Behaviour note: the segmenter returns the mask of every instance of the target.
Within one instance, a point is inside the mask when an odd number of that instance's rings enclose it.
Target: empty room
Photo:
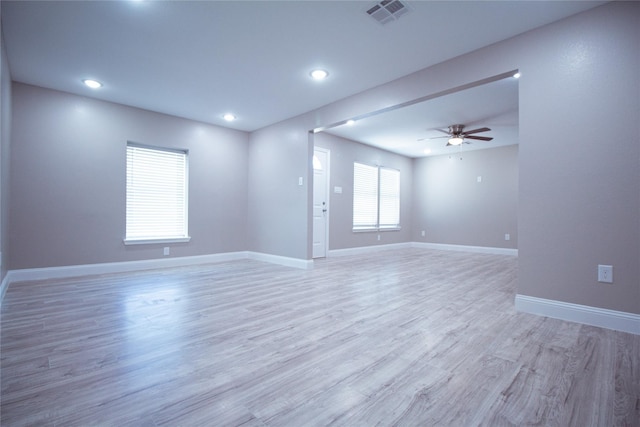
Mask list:
[[[478,426],[640,426],[640,2],[628,1],[100,1],[1,1],[0,8],[0,424],[4,426]]]

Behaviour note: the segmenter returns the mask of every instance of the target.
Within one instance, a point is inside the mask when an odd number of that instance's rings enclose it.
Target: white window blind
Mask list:
[[[386,168],[379,168],[380,178],[379,207],[379,228],[398,228],[400,223],[399,213],[400,209],[400,171]]]
[[[366,165],[355,162],[354,167],[353,231],[364,230],[393,229],[400,227],[399,215],[400,199],[400,171],[393,169]]]
[[[354,163],[353,221],[353,229],[369,229],[377,227],[378,217],[378,168],[358,163]]]
[[[126,212],[126,243],[142,243],[148,241],[161,240],[188,239],[187,216],[187,151],[151,147],[135,144],[127,143]]]

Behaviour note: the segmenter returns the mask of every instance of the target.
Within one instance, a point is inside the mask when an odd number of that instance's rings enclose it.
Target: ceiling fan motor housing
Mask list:
[[[463,131],[464,125],[460,124],[450,125],[449,128],[450,134],[454,136],[459,136]]]

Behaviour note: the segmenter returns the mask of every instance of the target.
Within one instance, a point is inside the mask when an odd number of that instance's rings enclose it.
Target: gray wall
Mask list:
[[[499,148],[478,150],[424,158],[414,160],[413,224],[412,241],[423,242],[506,248],[517,248],[518,164],[518,145],[512,145]],[[505,241],[505,233],[510,234],[510,241]],[[425,230],[425,237],[420,233]]]
[[[18,83],[13,84],[13,135],[11,147],[10,208],[8,242],[10,248],[8,269],[19,269],[162,258],[162,247],[171,246],[171,256],[201,255],[246,250],[248,133],[241,132],[110,103]],[[189,232],[192,238],[189,243],[127,246],[123,244],[125,229],[125,154],[127,141],[189,150]]]
[[[640,2],[614,2],[588,12],[520,37],[517,41],[521,48],[520,114],[519,293],[532,296],[636,313],[640,311]],[[597,264],[611,264],[614,268],[614,284],[597,283]]]
[[[293,129],[286,123],[277,124],[251,134],[248,164],[249,175],[248,200],[248,232],[249,250],[273,255],[303,259],[311,259],[311,248],[310,199],[312,192],[312,174],[311,165],[312,147],[307,130],[311,128],[304,125]],[[302,177],[303,185],[299,185],[299,177]]]
[[[0,283],[4,278],[8,269],[6,261],[9,253],[9,248],[7,236],[8,229],[9,195],[10,149],[11,125],[11,77],[4,44],[1,27],[0,29],[0,140]]]
[[[412,159],[326,133],[319,133],[314,135],[314,146],[325,148],[330,150],[329,250],[407,242],[411,241],[411,231],[412,225],[411,216],[413,173]],[[397,231],[365,232],[352,232],[353,214],[353,162],[384,166],[400,170],[401,194],[401,203],[400,212],[401,230]],[[337,195],[334,191],[335,186],[342,187],[342,193]],[[376,240],[379,233],[380,241]]]
[[[436,65],[389,83],[347,98],[278,125],[283,132],[279,137],[333,123],[519,69],[523,73],[519,85],[519,184],[518,213],[519,289],[520,294],[640,314],[640,143],[639,139],[640,81],[637,77],[640,70],[640,2],[612,2],[558,22]],[[597,282],[597,264],[614,265],[614,285],[604,285]],[[293,245],[304,246],[309,234],[291,235]],[[293,162],[309,164],[311,156],[302,150]],[[307,224],[311,223],[309,207],[298,211],[299,215],[307,214]]]

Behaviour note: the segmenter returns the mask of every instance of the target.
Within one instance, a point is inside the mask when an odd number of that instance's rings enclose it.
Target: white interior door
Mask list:
[[[313,252],[312,257],[317,258],[326,257],[328,236],[328,218],[329,200],[328,196],[329,176],[329,150],[317,147],[314,150],[313,167],[314,171],[313,190]]]

